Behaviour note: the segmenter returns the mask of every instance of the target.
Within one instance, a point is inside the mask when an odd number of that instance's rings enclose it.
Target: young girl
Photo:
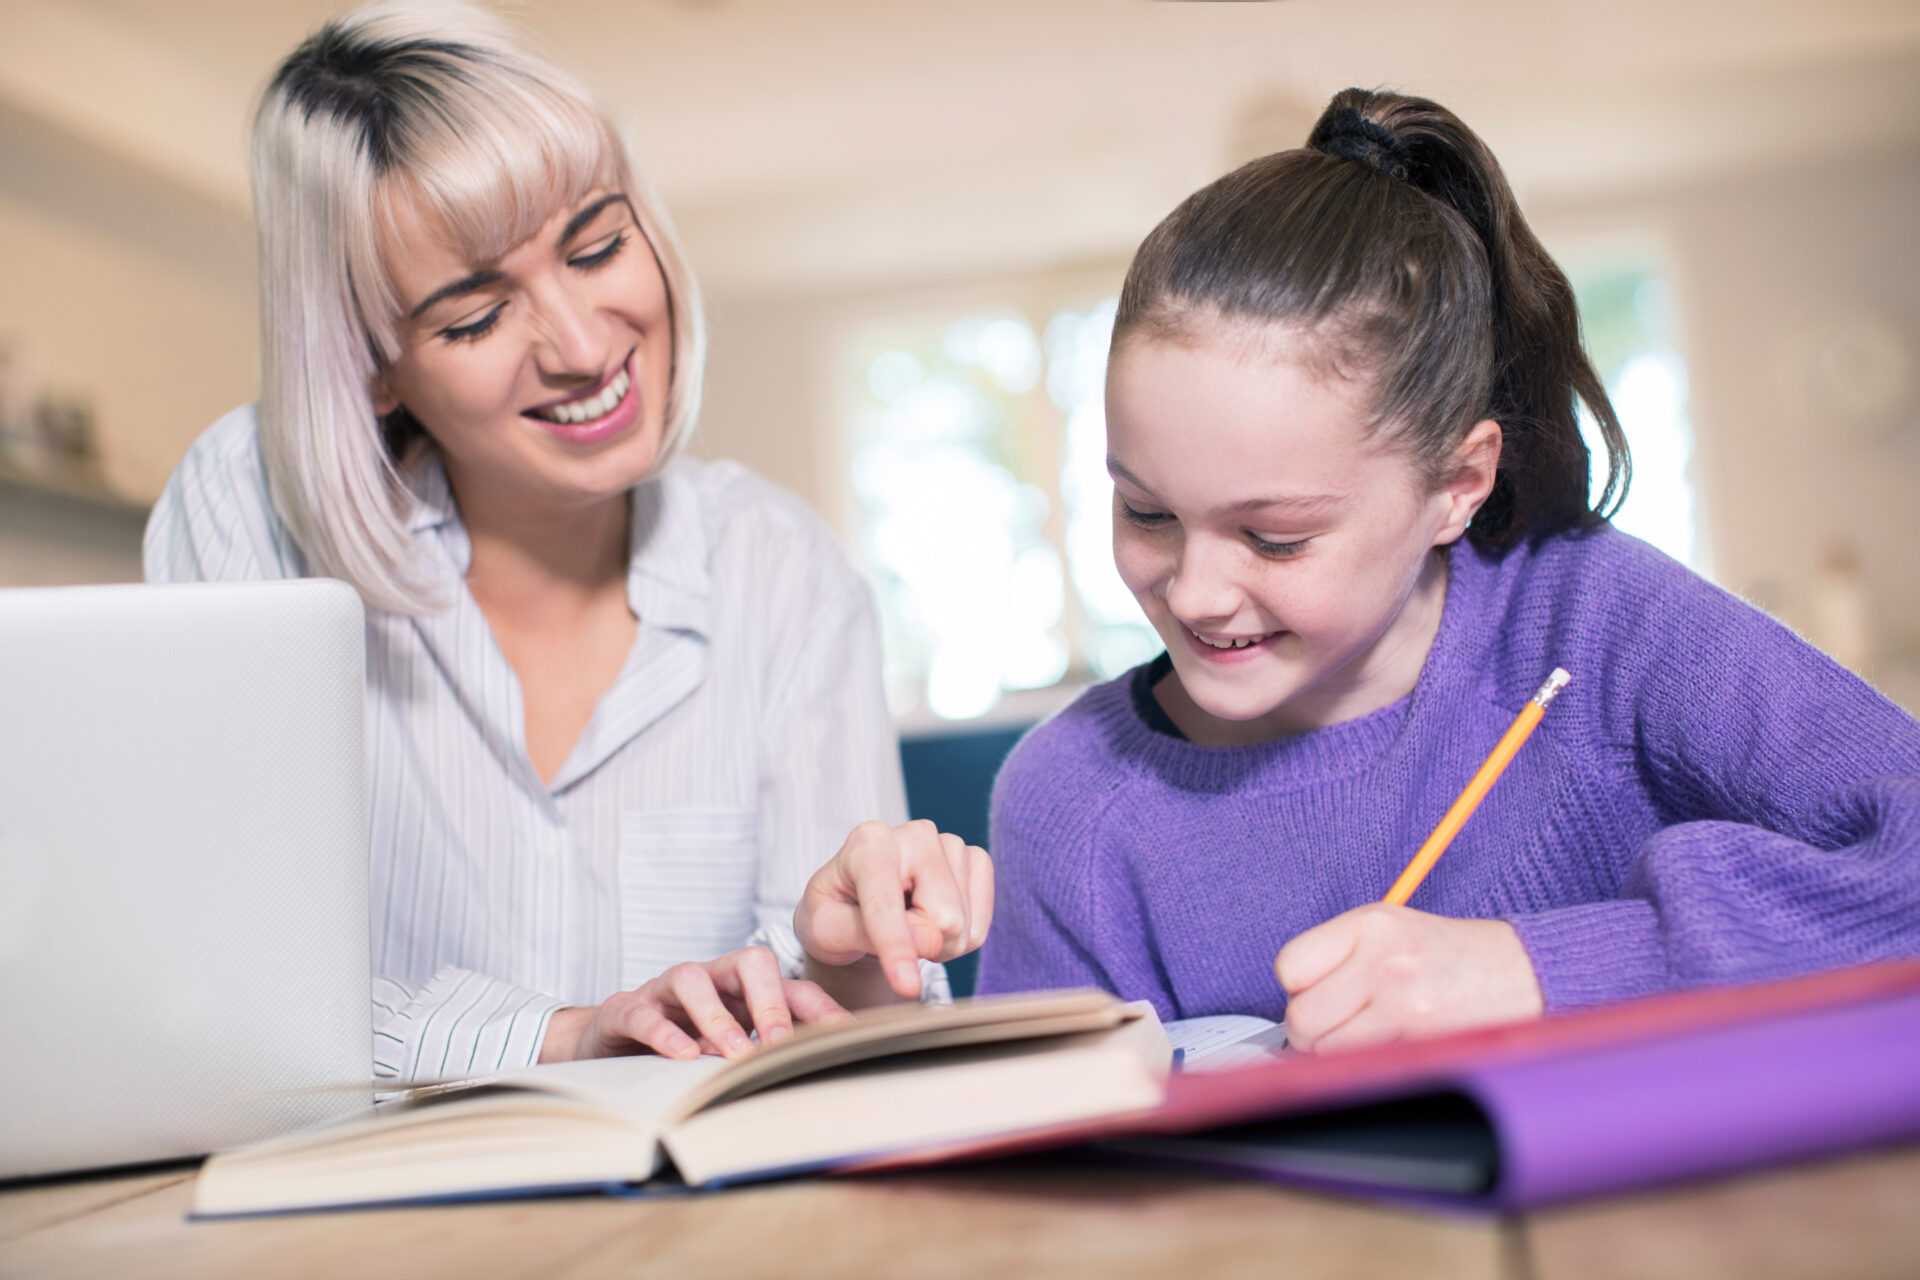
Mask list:
[[[1920,725],[1774,622],[1603,521],[1628,477],[1623,436],[1581,344],[1572,290],[1524,222],[1495,159],[1457,117],[1428,100],[1350,89],[1334,98],[1304,148],[1256,160],[1191,196],[1148,237],[1129,270],[1115,325],[1107,397],[1116,565],[1166,644],[1165,656],[1087,694],[1024,740],[1000,774],[991,827],[1002,898],[981,966],[983,991],[1092,984],[1153,1002],[1163,1018],[1241,1012],[1286,1018],[1294,1045],[1315,1050],[1516,1019],[1688,985],[1748,980],[1920,951]],[[1574,680],[1407,908],[1377,903],[1536,686],[1558,665]],[[1576,400],[1598,421],[1609,453],[1602,503],[1592,509]]]

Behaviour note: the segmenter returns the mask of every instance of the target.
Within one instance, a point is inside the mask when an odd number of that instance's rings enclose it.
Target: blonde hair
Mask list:
[[[372,607],[403,613],[426,613],[444,605],[451,586],[418,548],[408,525],[414,501],[372,398],[375,379],[399,354],[399,301],[379,248],[392,234],[397,201],[412,201],[445,224],[468,261],[488,263],[531,236],[559,209],[574,206],[598,185],[625,192],[665,279],[672,330],[672,367],[658,468],[671,459],[692,429],[700,402],[705,340],[699,297],[663,206],[636,176],[614,127],[577,81],[525,49],[497,18],[463,4],[375,5],[329,22],[284,61],[263,95],[254,122],[251,160],[260,253],[263,354],[260,437],[273,503],[316,574],[350,582]]]

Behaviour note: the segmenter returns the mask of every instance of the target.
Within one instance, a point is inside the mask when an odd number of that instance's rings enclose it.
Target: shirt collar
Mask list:
[[[698,492],[685,466],[675,463],[631,491],[632,511],[627,589],[629,604],[641,623],[688,631],[703,637],[708,635],[712,581],[708,567],[711,550]]]
[[[630,491],[632,507],[626,598],[641,623],[708,636],[712,582],[708,567],[710,549],[697,491],[685,467],[671,464]],[[438,451],[427,449],[405,476],[415,500],[407,528],[416,535],[437,532],[456,572],[464,574],[471,558],[470,546]]]

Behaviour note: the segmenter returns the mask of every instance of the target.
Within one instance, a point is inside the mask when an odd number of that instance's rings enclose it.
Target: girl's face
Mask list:
[[[1404,450],[1366,431],[1366,382],[1317,373],[1301,340],[1285,331],[1202,327],[1191,340],[1128,337],[1114,350],[1107,385],[1109,468],[1115,487],[1115,563],[1169,650],[1181,693],[1205,717],[1203,742],[1255,742],[1349,719],[1386,705],[1412,689],[1435,633],[1444,599],[1444,561],[1431,551],[1458,538],[1491,487],[1499,451],[1498,425],[1477,424],[1456,455],[1454,472],[1437,490]]]
[[[382,414],[404,404],[436,442],[462,504],[474,499],[546,506],[598,500],[623,492],[643,477],[659,455],[672,358],[672,332],[665,279],[626,199],[616,190],[596,190],[577,206],[556,210],[537,234],[489,264],[464,261],[438,225],[412,206],[403,205],[386,258],[403,308],[400,326],[402,354],[378,381],[374,407]]]

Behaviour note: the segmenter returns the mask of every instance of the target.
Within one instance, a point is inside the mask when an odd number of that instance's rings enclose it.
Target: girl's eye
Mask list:
[[[627,242],[627,232],[622,232],[617,234],[602,247],[591,252],[570,259],[568,264],[577,268],[590,271],[605,265],[617,256]]]
[[[1116,495],[1119,511],[1123,519],[1137,526],[1148,528],[1158,527],[1170,518],[1169,514],[1156,512],[1145,512],[1134,508],[1123,499]]]
[[[1250,543],[1256,551],[1263,555],[1275,558],[1284,558],[1299,554],[1312,539],[1304,539],[1288,542],[1277,542],[1264,539],[1250,530],[1247,534]]]
[[[483,336],[492,329],[503,311],[505,305],[504,301],[495,306],[479,319],[465,325],[449,327],[441,331],[441,336],[451,341],[458,342],[474,341]]]

